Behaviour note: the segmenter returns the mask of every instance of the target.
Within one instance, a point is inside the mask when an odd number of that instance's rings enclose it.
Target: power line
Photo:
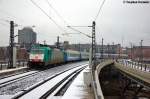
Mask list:
[[[9,27],[9,25],[2,23],[0,23],[2,26]]]
[[[2,14],[9,17],[10,18],[12,18],[16,19],[18,18],[9,13],[1,9],[0,8],[1,14]]]
[[[0,14],[7,16],[10,20],[15,20],[19,22],[22,22],[24,20],[17,17],[12,14],[5,11],[1,9],[0,10],[1,13]]]
[[[0,20],[4,22],[9,23],[11,21],[1,18],[0,19]]]
[[[59,17],[66,25],[69,25],[64,19],[58,12],[52,5],[49,1],[50,0],[46,0],[47,4],[48,2],[49,7],[53,9],[53,10]]]
[[[54,24],[61,30],[65,32],[66,32],[64,29],[53,20],[42,8],[32,0],[30,0],[33,4],[43,12]]]
[[[10,23],[10,21],[5,19],[0,18],[0,21],[7,22],[5,23]],[[14,23],[15,28],[16,27],[19,26],[23,26],[16,23]]]
[[[98,12],[95,18],[95,22],[96,21],[99,15],[104,4],[106,0],[103,0],[102,4],[101,4]]]
[[[8,27],[10,25],[8,24],[2,23],[4,22],[8,23],[10,21],[0,18],[0,24],[3,26]]]
[[[67,27],[77,32],[79,32],[79,34],[82,34],[90,38],[93,38],[87,34],[80,31],[70,26]]]

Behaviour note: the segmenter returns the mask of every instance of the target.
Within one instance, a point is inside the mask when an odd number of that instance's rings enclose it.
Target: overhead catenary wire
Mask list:
[[[87,34],[82,32],[78,30],[73,28],[74,27],[92,27],[90,26],[70,26],[64,19],[58,12],[52,5],[49,1],[50,0],[46,0],[50,8],[51,7],[53,10],[59,17],[67,26],[69,28],[77,32],[80,32],[75,34],[81,34],[80,33],[86,36],[91,38],[91,36],[87,35]],[[67,33],[69,34],[73,34],[75,33]],[[63,35],[64,35],[64,34],[63,33]]]
[[[57,24],[55,20],[51,19],[53,18],[49,16],[39,5],[32,0],[29,0],[38,8],[51,20],[58,28],[64,32],[66,32],[61,26]]]
[[[0,19],[0,20],[4,22],[9,23],[11,21],[1,18]]]
[[[7,27],[9,27],[9,25],[2,23],[0,23],[0,25]]]
[[[1,13],[0,14],[7,16],[9,20],[13,20],[11,19],[21,22],[24,20],[22,19],[21,19],[13,15],[12,14],[5,11],[1,9],[0,10]]]
[[[103,0],[103,2],[101,4],[97,14],[96,15],[96,16],[94,20],[95,21],[96,21],[101,11],[103,6],[104,6],[106,0]]]
[[[76,29],[71,27],[70,25],[69,28],[79,33],[80,34],[82,34],[90,38],[93,38],[87,34],[80,31]],[[69,34],[70,34],[70,33],[69,32]]]
[[[9,24],[5,24],[8,23],[9,23],[9,21],[4,19],[0,18],[0,25],[7,27],[9,27]],[[5,23],[3,23],[4,21]]]
[[[52,6],[52,4],[49,2],[49,0],[46,0],[49,6],[50,7],[53,9],[53,11],[58,15],[59,18],[67,25],[68,28],[71,28],[73,30],[77,32],[79,32],[80,35],[80,33],[84,35],[91,38],[89,35],[86,34],[87,34],[80,31],[71,27],[90,27],[90,26],[71,26],[65,21],[65,19],[59,14],[59,12]],[[74,34],[74,33],[69,33],[69,34]],[[69,27],[68,26],[69,26]],[[78,34],[78,33],[77,34]]]
[[[2,21],[6,23],[9,23],[10,25],[10,20],[8,20],[0,18],[0,21]],[[15,27],[22,26],[22,25],[15,23],[14,24]],[[5,23],[5,25],[6,25],[6,24]]]
[[[52,5],[49,1],[50,0],[46,0],[46,1],[50,8],[54,9],[53,10],[62,21],[67,25],[69,25],[61,15],[60,13],[59,15],[59,13]]]

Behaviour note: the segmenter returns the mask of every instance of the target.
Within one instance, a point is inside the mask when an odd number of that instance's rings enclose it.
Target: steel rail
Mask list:
[[[38,99],[45,99],[49,96],[50,96],[60,85],[62,89],[63,86],[61,86],[62,84],[65,85],[67,83],[74,77],[82,71],[85,67],[82,68],[72,73],[66,77],[61,81],[54,86],[53,87],[53,88],[48,91]],[[65,83],[63,83],[64,81]],[[68,81],[68,79],[69,79],[69,80]],[[65,82],[65,81],[66,81],[67,82]],[[56,92],[55,91],[55,93],[56,93]]]
[[[3,81],[5,82],[0,83],[0,88],[4,87],[15,82],[23,79],[37,74],[41,72],[37,71],[35,72],[34,72],[30,74],[19,77],[9,80]],[[6,79],[7,79],[9,78],[6,78],[2,79],[0,81]],[[44,72],[43,70],[42,72]],[[21,74],[20,73],[20,75],[21,75]],[[17,76],[18,76],[18,75],[17,74]]]
[[[30,87],[28,89],[22,90],[24,92],[20,92],[19,94],[13,96],[12,99],[16,99],[20,98],[26,94],[30,92],[38,87],[39,87],[52,79],[70,70],[78,67],[83,65],[84,64],[80,65],[79,65],[76,67],[71,68],[57,73],[53,75],[42,81],[41,81]],[[84,65],[87,66],[87,65],[88,64]]]
[[[38,71],[34,73],[20,77],[13,79],[11,79],[11,80],[0,83],[0,88],[4,87],[8,85],[21,80],[25,78],[33,76],[40,73],[48,71],[49,69],[48,70],[40,71],[41,72]],[[77,67],[81,65],[83,64],[81,64],[79,65],[74,65],[77,66]],[[69,65],[70,65],[70,64],[69,63]],[[1,80],[2,80],[2,79],[1,78]]]

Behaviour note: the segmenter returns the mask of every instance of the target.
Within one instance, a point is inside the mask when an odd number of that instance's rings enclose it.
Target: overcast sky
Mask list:
[[[61,18],[55,13],[53,9],[48,6],[47,0],[33,0],[58,24],[60,25],[63,30],[60,29],[29,0],[0,0],[0,46],[8,45],[9,41],[9,23],[3,20],[14,20],[16,24],[23,25],[15,28],[15,33],[17,36],[17,30],[23,28],[23,26],[30,26],[35,25],[34,31],[37,32],[37,41],[41,43],[45,40],[47,44],[54,44],[58,35],[60,36],[60,41],[68,40],[71,43],[90,43],[91,39],[83,35],[71,34],[73,35],[65,36],[61,35],[65,31],[68,33],[78,33],[66,27],[67,25],[84,26],[88,26],[92,25],[92,22],[95,18],[101,4],[103,0],[48,0],[58,13],[63,17]],[[140,40],[142,39],[144,45],[150,45],[150,4],[124,4],[122,0],[106,0],[101,12],[96,21],[96,39],[97,43],[101,43],[101,38],[104,37],[104,44],[112,44],[112,42],[117,43],[123,43],[123,46],[129,46],[130,41],[135,45],[139,45]],[[77,29],[87,34],[91,35],[91,28],[81,27],[74,27]],[[62,21],[63,18],[66,22]]]

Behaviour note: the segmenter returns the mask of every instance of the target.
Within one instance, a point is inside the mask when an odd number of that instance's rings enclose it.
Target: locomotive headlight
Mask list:
[[[44,57],[44,54],[40,54],[40,57],[43,61]]]
[[[29,58],[30,60],[33,59],[33,54],[30,54]]]

